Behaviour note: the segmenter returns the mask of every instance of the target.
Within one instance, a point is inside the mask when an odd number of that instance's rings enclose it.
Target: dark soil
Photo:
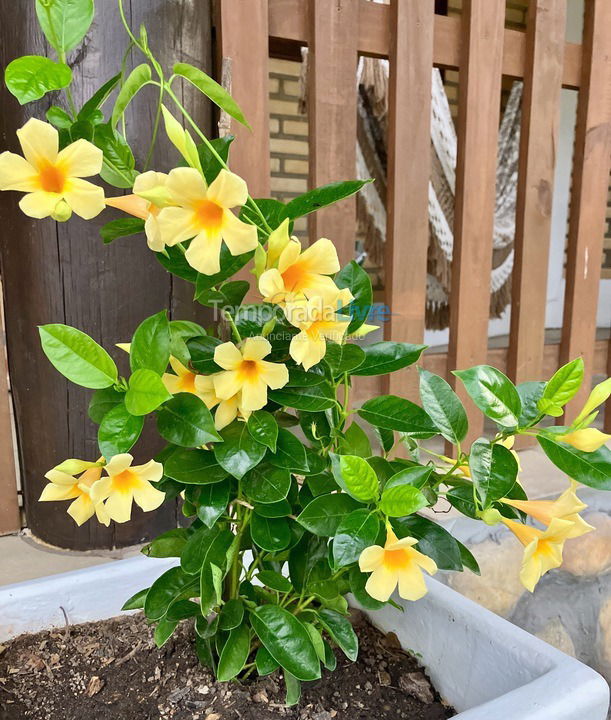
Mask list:
[[[284,684],[277,673],[245,685],[216,683],[208,670],[200,666],[194,653],[192,627],[186,622],[163,648],[157,649],[152,640],[152,632],[140,614],[113,620],[68,627],[64,630],[21,636],[0,649],[0,720],[81,720],[86,717],[95,720],[292,720],[441,720],[454,716],[454,711],[442,703],[414,657],[402,651],[394,635],[384,636],[361,619],[357,627],[361,648],[357,662],[353,663],[338,654],[338,666],[334,673],[325,672],[320,682],[304,683],[300,705],[290,708],[284,707]]]

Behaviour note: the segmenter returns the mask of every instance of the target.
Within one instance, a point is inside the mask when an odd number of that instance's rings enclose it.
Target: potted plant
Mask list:
[[[425,346],[393,341],[359,344],[372,328],[366,322],[373,300],[368,274],[354,260],[341,269],[332,240],[322,238],[306,248],[290,233],[295,219],[356,193],[364,183],[353,180],[315,189],[289,202],[250,198],[245,181],[228,169],[231,136],[209,140],[182,105],[174,87],[188,81],[238,122],[248,124],[237,104],[223,88],[192,64],[176,63],[169,78],[149,46],[145,29],[134,35],[118,2],[123,26],[144,61],[126,77],[118,75],[78,109],[72,100],[63,37],[83,36],[89,25],[41,0],[39,21],[60,62],[34,55],[15,59],[6,69],[5,83],[22,103],[64,87],[71,111],[51,107],[46,122],[31,118],[18,133],[24,157],[7,151],[0,155],[0,189],[25,192],[19,204],[29,217],[68,221],[73,212],[88,220],[112,205],[126,214],[101,228],[105,243],[126,235],[144,236],[156,259],[170,272],[194,284],[195,301],[215,309],[219,321],[213,330],[169,317],[165,309],[143,321],[122,349],[128,353],[130,373],[122,378],[110,354],[82,331],[59,323],[40,327],[41,347],[53,366],[68,379],[93,391],[88,415],[98,426],[100,458],[67,459],[49,471],[40,501],[70,501],[68,512],[76,522],[129,522],[133,501],[147,512],[179,496],[189,525],[162,533],[142,550],[149,557],[177,559],[160,575],[127,599],[123,609],[143,609],[161,647],[182,621],[194,623],[196,655],[225,683],[255,669],[262,675],[280,669],[285,680],[287,706],[299,702],[301,683],[312,681],[334,667],[333,645],[353,661],[359,644],[348,617],[348,596],[373,615],[375,623],[397,629],[404,642],[422,653],[434,673],[432,626],[440,616],[457,665],[444,665],[443,690],[460,708],[503,694],[539,673],[566,686],[565,670],[582,676],[588,689],[596,676],[513,628],[521,654],[536,653],[525,674],[503,681],[473,692],[464,677],[464,651],[476,667],[491,669],[498,658],[498,637],[508,637],[508,625],[425,578],[441,570],[479,572],[475,557],[440,525],[417,513],[443,497],[465,516],[509,527],[526,549],[520,578],[531,592],[543,573],[561,565],[563,544],[592,529],[578,515],[585,506],[577,496],[578,484],[611,489],[611,454],[604,444],[609,437],[591,427],[599,405],[611,395],[611,378],[598,385],[570,426],[542,426],[546,416],[557,418],[583,382],[584,368],[580,357],[559,369],[549,381],[514,384],[500,371],[483,365],[454,372],[481,413],[495,423],[495,435],[464,445],[469,423],[460,399],[444,379],[420,368],[420,405],[394,394],[374,397],[354,409],[349,398],[354,377],[394,373],[418,362]],[[177,152],[176,167],[138,173],[126,137],[117,129],[132,98],[148,84],[158,88],[158,114]],[[556,501],[530,502],[518,480],[519,463],[511,445],[516,435],[534,436],[551,462],[572,478]],[[156,457],[136,466],[131,453],[150,414],[165,445]],[[523,719],[536,704],[555,717],[578,717],[539,697],[540,681],[517,704]],[[98,174],[109,184],[133,189],[131,194],[108,198],[102,188],[83,178]],[[424,442],[439,435],[454,447],[448,455],[435,454]],[[112,575],[122,570],[104,567],[91,572],[117,594]],[[597,691],[587,701],[593,719],[606,702]],[[115,86],[119,89],[109,119],[100,108]],[[242,267],[251,270],[254,283],[233,278]],[[463,717],[485,717],[473,709]]]

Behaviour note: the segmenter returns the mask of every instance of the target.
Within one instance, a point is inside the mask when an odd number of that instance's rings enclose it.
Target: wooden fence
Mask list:
[[[596,340],[596,318],[611,149],[611,3],[607,0],[585,0],[583,44],[565,43],[566,0],[530,0],[526,33],[505,28],[505,0],[464,0],[461,18],[436,15],[434,0],[391,0],[390,5],[354,0],[218,0],[216,20],[220,55],[232,59],[232,90],[253,126],[253,133],[232,127],[238,138],[233,168],[246,178],[254,196],[270,195],[267,82],[269,55],[286,56],[287,48],[309,47],[308,100],[310,179],[311,187],[355,177],[357,87],[355,79],[358,55],[390,59],[385,295],[393,316],[384,329],[386,338],[420,343],[424,334],[428,229],[428,187],[430,171],[431,66],[459,70],[458,146],[449,346],[447,353],[425,354],[424,365],[452,380],[449,370],[488,362],[505,370],[516,382],[547,377],[562,363],[581,354],[589,375],[608,372],[609,342]],[[495,178],[502,76],[524,80],[524,86],[510,336],[508,348],[489,349],[488,332],[495,193]],[[559,344],[545,345],[545,314],[553,190],[561,87],[579,90],[568,240],[563,328]],[[336,242],[343,263],[354,257],[356,229],[355,204],[352,199],[320,212],[309,227],[311,241],[324,235]],[[357,387],[357,395],[386,392],[414,395],[414,374],[407,371],[388,378],[375,378]],[[469,410],[471,439],[482,433],[482,418],[457,386]],[[569,415],[588,392],[587,383],[568,409]]]

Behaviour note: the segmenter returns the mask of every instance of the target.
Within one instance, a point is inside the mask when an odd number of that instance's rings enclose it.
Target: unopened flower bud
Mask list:
[[[51,216],[55,221],[60,222],[64,222],[69,220],[72,214],[72,210],[66,202],[66,201],[62,199],[57,204],[52,212]]]

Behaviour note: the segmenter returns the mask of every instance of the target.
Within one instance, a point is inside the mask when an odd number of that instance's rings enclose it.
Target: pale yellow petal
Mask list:
[[[143,511],[148,512],[156,509],[162,504],[165,499],[165,493],[155,488],[148,482],[144,481],[133,490],[133,496],[136,503]]]
[[[42,502],[53,501],[61,501],[79,497],[80,493],[76,484],[73,480],[73,485],[57,485],[49,482],[44,488],[38,500]]]
[[[132,466],[131,469],[138,477],[145,481],[152,482],[158,482],[163,476],[163,465],[155,460],[151,460],[144,464],[137,466]]]
[[[207,194],[207,199],[219,205],[224,208],[231,208],[244,205],[248,196],[248,192],[246,182],[236,174],[222,168],[219,173],[209,186]]]
[[[235,256],[252,251],[257,248],[258,244],[257,230],[255,226],[244,222],[237,217],[230,209],[223,212],[222,229],[222,236],[231,254]]]
[[[57,130],[51,125],[34,118],[32,118],[26,122],[24,126],[17,131],[17,135],[26,159],[30,164],[37,168],[48,163],[54,163],[57,158],[59,146],[59,138]]]
[[[134,216],[145,220],[149,217],[150,213],[149,211],[150,203],[134,194],[130,194],[111,198],[105,198],[105,202],[106,206],[113,207]]]
[[[57,205],[62,198],[60,194],[46,192],[41,190],[27,194],[19,200],[19,208],[28,216],[37,219],[42,219],[51,215],[54,211]]]
[[[158,222],[157,217],[151,214],[149,214],[145,221],[145,224],[144,228],[148,247],[155,252],[161,252],[164,248],[164,244]]]
[[[422,571],[419,568],[415,563],[410,563],[406,569],[398,571],[398,588],[400,597],[406,600],[412,601],[416,601],[423,597],[427,593],[427,589]]]
[[[184,391],[182,387],[182,381],[179,376],[168,373],[164,373],[162,377],[162,381],[164,385],[168,392],[174,395],[180,393]]]
[[[249,411],[259,410],[265,406],[267,402],[267,386],[261,376],[253,379],[249,379],[243,383],[241,390],[241,395],[240,408]]]
[[[566,434],[558,436],[558,439],[581,451],[589,453],[597,450],[611,440],[611,435],[602,432],[595,428],[589,427]]]
[[[215,427],[218,432],[235,420],[238,413],[238,395],[237,395],[222,401],[219,403],[215,413]]]
[[[340,267],[336,248],[332,242],[324,237],[315,242],[301,254],[300,262],[305,263],[307,267],[310,271],[324,275],[330,275],[339,271]]]
[[[253,337],[250,337],[245,340],[242,349],[242,356],[244,360],[257,361],[267,356],[271,351],[271,344],[267,339],[261,336],[257,336]]]
[[[338,289],[333,280],[325,275],[312,274],[308,278],[307,282],[302,291],[305,296],[309,298],[313,298],[317,296],[321,296],[325,302],[330,304],[335,302],[338,294]]]
[[[101,170],[103,162],[103,152],[90,142],[84,139],[78,139],[60,151],[57,157],[57,163],[64,171],[69,178],[79,178],[92,176],[98,174]]]
[[[536,546],[536,541],[525,548],[524,557],[519,576],[522,583],[527,590],[533,592],[542,575],[541,561],[539,556],[534,554],[534,550]]]
[[[395,538],[394,540],[387,535],[387,540],[385,545],[385,549],[391,551],[402,549],[407,549],[412,547],[417,544],[417,539],[409,536],[399,539]]]
[[[94,508],[97,520],[102,524],[108,527],[110,524],[111,519],[105,507],[104,503],[100,502],[95,505]]]
[[[284,364],[268,362],[269,361],[258,361],[259,369],[258,375],[263,382],[272,389],[278,389],[284,387],[287,383],[289,379],[288,369]],[[250,408],[254,410],[258,408]]]
[[[274,267],[284,249],[290,241],[289,232],[289,226],[290,222],[288,218],[285,218],[279,226],[271,232],[268,239],[267,252],[267,267],[269,268]]]
[[[77,481],[74,476],[59,470],[53,469],[47,472],[44,477],[54,484],[66,486],[70,487],[78,482]]]
[[[237,394],[242,389],[242,382],[240,381],[238,371],[232,370],[227,370],[229,371],[220,372],[214,375],[214,388],[216,396],[221,400],[225,400],[230,398]]]
[[[71,503],[66,512],[71,516],[79,527],[92,517],[95,511],[94,504],[91,499],[87,494],[81,494],[78,498]]]
[[[183,167],[171,170],[166,181],[166,186],[169,191],[173,201],[180,205],[189,206],[206,198],[207,194],[207,190],[205,180],[196,168],[187,168]]]
[[[128,453],[122,453],[112,457],[104,469],[110,477],[119,474],[131,466],[134,457]]]
[[[212,376],[196,375],[194,381],[195,389],[195,393],[206,405],[210,409],[219,403],[219,399],[216,395],[214,387],[214,382]]]
[[[261,294],[267,302],[276,303],[284,301],[286,290],[282,276],[277,269],[271,269],[264,272],[259,279],[258,287]]]
[[[584,420],[599,406],[605,402],[611,395],[611,377],[595,386],[591,392],[582,410],[579,414],[575,421],[576,424]]]
[[[168,175],[165,173],[154,171],[148,171],[138,175],[134,181],[133,190],[134,193],[145,192],[159,186],[166,186]]]
[[[384,557],[384,549],[377,545],[373,545],[364,549],[359,556],[359,567],[362,572],[371,572],[377,569],[382,564]]]
[[[289,354],[297,364],[301,364],[306,371],[320,362],[324,357],[326,353],[326,343],[323,337],[311,338],[307,332],[302,332],[292,337],[289,349]]]
[[[11,190],[27,192],[32,192],[38,189],[37,173],[36,169],[21,156],[17,154],[6,151],[0,154],[0,190]]]
[[[434,560],[428,556],[416,550],[412,550],[414,562],[419,566],[425,570],[430,576],[436,573],[438,568]]]
[[[214,275],[220,271],[220,256],[222,240],[220,232],[203,231],[194,237],[185,255],[189,265],[199,272],[208,275]]]
[[[131,512],[133,497],[131,492],[122,493],[116,492],[108,497],[105,504],[105,509],[111,519],[118,523],[128,522],[131,517]]]
[[[278,269],[281,273],[285,272],[287,268],[294,264],[300,258],[302,246],[300,242],[297,238],[291,237],[289,243],[284,248],[280,254],[278,261]]]
[[[398,581],[397,573],[389,570],[382,565],[374,570],[368,580],[365,586],[365,590],[371,597],[381,602],[387,601],[393,593]]]
[[[105,209],[105,201],[103,189],[85,180],[78,178],[71,178],[66,185],[66,189],[63,194],[64,198],[72,210],[78,215],[84,219],[89,220],[96,216]]]
[[[158,229],[162,240],[165,245],[173,246],[180,242],[183,242],[195,236],[199,232],[194,223],[195,217],[193,210],[179,207],[168,207],[160,210],[157,219]]]
[[[215,348],[214,357],[214,361],[217,365],[225,370],[234,370],[243,362],[243,355],[233,342],[227,342],[219,345]]]
[[[112,479],[109,477],[104,477],[92,484],[89,490],[89,494],[95,505],[107,499],[112,491]]]

